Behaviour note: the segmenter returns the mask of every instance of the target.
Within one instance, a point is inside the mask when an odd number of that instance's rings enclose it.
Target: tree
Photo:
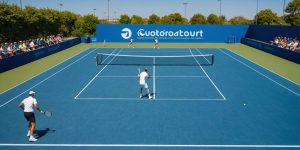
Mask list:
[[[175,13],[171,14],[167,16],[163,16],[161,19],[161,23],[166,24],[185,24],[187,23],[187,19],[186,19],[181,16],[182,15],[178,13]]]
[[[255,18],[257,19],[257,23],[263,25],[272,25],[279,24],[278,18],[277,14],[272,12],[270,9],[264,9],[266,10],[261,10],[260,12],[256,14]]]
[[[285,12],[289,14],[285,16],[284,19],[286,22],[292,25],[300,25],[300,0],[293,0],[293,1],[289,3],[287,7],[285,8]]]
[[[160,19],[160,23],[163,24],[168,24],[169,22],[169,17],[168,16],[164,16]]]
[[[150,15],[148,20],[148,24],[159,24],[160,20],[160,17],[155,14],[151,14],[153,15]]]
[[[219,17],[219,24],[226,24],[227,22],[227,21],[226,17],[222,15],[222,16]]]
[[[291,14],[300,14],[300,0],[293,0],[293,1],[289,3],[287,7],[285,8],[285,12]]]
[[[236,16],[232,18],[229,20],[230,25],[231,24],[251,24],[251,21],[242,16]]]
[[[0,3],[0,40],[1,42],[10,40],[15,41],[16,39],[20,40],[21,39],[25,36],[24,33],[24,28],[26,28],[22,25],[25,23],[25,20],[23,16],[24,15],[20,8],[18,6],[14,5],[9,5],[6,3]]]
[[[218,24],[219,22],[219,17],[218,16],[214,14],[210,14],[207,18],[207,22],[210,24]]]
[[[144,21],[142,17],[141,16],[133,15],[131,18],[131,24],[144,24]]]
[[[131,22],[131,20],[129,16],[125,14],[123,15],[121,15],[119,20],[120,24],[130,24]]]
[[[63,11],[65,12],[60,13],[61,23],[59,30],[60,33],[66,36],[70,36],[72,31],[73,26],[74,26],[77,19],[78,15],[72,13],[68,11]]]
[[[75,27],[72,33],[72,35],[78,36],[89,35],[95,35],[96,33],[96,24],[99,24],[100,22],[98,18],[96,16],[92,15],[88,15],[81,17],[82,16],[78,17],[78,18],[76,22],[75,23]]]
[[[206,24],[207,22],[206,21],[206,17],[203,15],[199,13],[198,14],[194,14],[190,21],[191,24]]]

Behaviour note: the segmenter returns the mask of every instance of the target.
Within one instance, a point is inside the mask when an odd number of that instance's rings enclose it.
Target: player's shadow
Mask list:
[[[44,129],[46,130],[35,130],[36,138],[38,139],[44,136],[49,133],[54,133],[56,130],[48,128]]]
[[[143,96],[142,94],[142,98],[148,98],[148,94],[144,94]],[[151,93],[149,94],[153,97],[155,93]]]

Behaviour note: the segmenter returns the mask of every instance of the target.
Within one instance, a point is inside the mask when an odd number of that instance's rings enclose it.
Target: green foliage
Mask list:
[[[286,13],[290,13],[284,17],[285,22],[291,24],[291,25],[295,25],[299,26],[300,24],[300,0],[293,0],[293,1],[289,3],[285,10]]]
[[[220,22],[219,21],[219,17],[218,16],[214,14],[210,14],[207,18],[207,22],[210,24],[219,24]]]
[[[153,15],[150,15],[148,20],[148,24],[159,24],[160,22],[160,17],[155,14],[151,14]]]
[[[120,24],[130,24],[131,22],[131,20],[129,16],[125,14],[123,15],[121,15],[119,21]]]
[[[205,16],[199,13],[200,14],[194,14],[190,21],[190,24],[206,24],[207,23],[206,18]]]
[[[144,24],[144,21],[142,17],[141,16],[133,15],[131,18],[131,24]]]
[[[286,16],[285,15],[284,19],[286,22],[287,23],[288,23],[294,26],[300,26],[300,14],[290,14]]]
[[[187,22],[187,19],[183,18],[179,13],[174,13],[172,14],[171,14],[167,16],[163,16],[161,19],[161,23],[164,24],[187,24],[188,20]]]
[[[53,9],[45,8],[38,9],[38,8],[27,6],[22,11],[17,5],[10,5],[6,3],[0,3],[0,41],[17,41],[32,38],[42,37],[44,36],[61,33],[66,36],[70,36],[74,28],[75,23],[79,15],[77,15],[71,12],[65,11],[61,12]]]
[[[266,10],[261,10],[260,12],[256,14],[257,22],[258,24],[265,25],[274,25],[279,23],[278,17],[276,13],[274,13],[269,9],[264,9]]]
[[[98,18],[96,16],[92,15],[85,15],[87,16],[79,17],[78,17],[76,22],[75,23],[75,27],[72,33],[72,34],[76,36],[89,35],[95,35],[96,33],[96,24],[99,24],[100,22]]]
[[[293,1],[289,3],[287,7],[285,8],[285,12],[291,14],[300,14],[300,0],[293,0]]]
[[[0,41],[5,41],[14,40],[18,38],[19,39],[23,37],[22,33],[24,34],[23,32],[25,28],[26,27],[22,26],[25,21],[25,18],[23,17],[23,13],[20,8],[15,5],[13,5],[11,6],[5,3],[0,3]]]
[[[242,16],[236,16],[232,18],[229,20],[230,25],[231,24],[251,24],[251,20],[249,20]]]
[[[227,20],[225,16],[221,15],[223,16],[220,16],[219,20],[219,24],[227,24]]]

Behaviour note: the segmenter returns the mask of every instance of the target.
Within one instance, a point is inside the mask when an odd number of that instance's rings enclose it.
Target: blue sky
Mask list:
[[[192,17],[194,13],[200,13],[206,16],[212,13],[219,14],[220,2],[217,0],[109,0],[110,7],[110,18],[118,17],[122,14],[134,15],[138,15],[143,17],[147,17],[154,13],[160,16],[163,16],[172,13],[178,12],[184,15],[184,7],[183,3],[187,1],[187,10],[186,14],[188,18]],[[59,10],[66,10],[71,11],[78,14],[84,15],[89,14],[93,14],[95,9],[95,14],[101,19],[107,18],[108,0],[22,0],[23,6],[29,5],[41,8],[47,7]],[[256,12],[256,4],[257,0],[222,0],[222,15],[225,15],[227,19],[228,19],[234,16],[243,16],[249,19],[253,19]],[[258,10],[266,9],[270,9],[274,12],[281,16],[283,12],[283,8],[284,0],[259,0]],[[20,5],[20,0],[8,0],[9,2],[15,4]],[[293,0],[286,0],[286,5]],[[60,8],[60,3],[64,5]]]

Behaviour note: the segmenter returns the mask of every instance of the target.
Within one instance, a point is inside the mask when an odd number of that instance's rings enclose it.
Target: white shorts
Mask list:
[[[147,83],[140,83],[140,86],[145,88],[149,88],[148,87]]]

